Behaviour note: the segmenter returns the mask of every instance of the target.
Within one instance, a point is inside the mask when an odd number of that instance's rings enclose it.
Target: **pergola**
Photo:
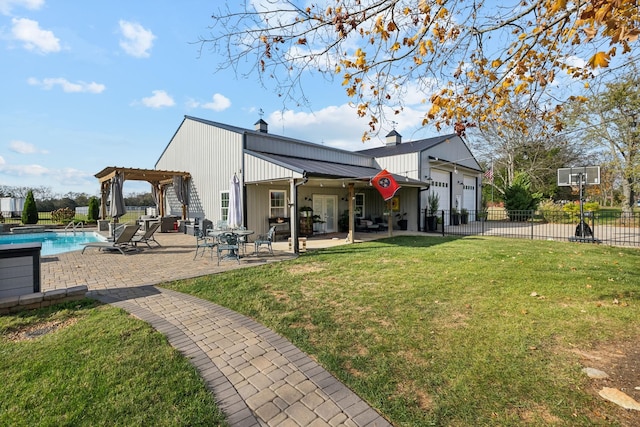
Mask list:
[[[127,180],[148,181],[157,192],[158,204],[160,209],[159,213],[161,217],[165,216],[165,186],[173,184],[174,176],[182,177],[185,182],[189,182],[190,176],[188,172],[147,169],[116,167],[111,166],[105,168],[93,176],[99,179],[101,195],[101,218],[106,218],[107,211],[106,206],[107,198],[112,180],[116,174],[122,174],[123,182]],[[187,213],[187,204],[182,204],[182,219],[186,219]]]

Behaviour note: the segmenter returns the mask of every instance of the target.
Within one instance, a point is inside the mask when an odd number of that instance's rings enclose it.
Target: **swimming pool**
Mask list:
[[[16,234],[0,235],[0,244],[13,244],[39,242],[42,243],[41,256],[54,255],[67,252],[84,249],[82,243],[105,241],[106,239],[98,233],[85,231],[81,232],[50,232],[32,233]]]

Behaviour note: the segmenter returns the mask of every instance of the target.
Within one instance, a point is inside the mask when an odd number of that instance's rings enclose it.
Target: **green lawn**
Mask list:
[[[173,283],[167,286],[205,298],[250,316],[280,333],[311,355],[398,426],[457,425],[558,425],[585,426],[624,423],[621,410],[595,395],[593,382],[580,371],[585,366],[577,353],[637,340],[640,330],[640,286],[637,279],[640,251],[634,250],[554,242],[471,237],[456,240],[433,237],[401,237],[308,253],[294,261]]]
[[[582,244],[493,238],[400,237],[309,252],[294,260],[167,284],[170,288],[190,293],[246,314],[282,334],[312,356],[377,409],[396,426],[539,426],[588,426],[635,425],[633,415],[598,397],[599,384],[581,372],[586,362],[580,353],[637,348],[640,315],[639,250]],[[0,425],[217,425],[221,418],[193,368],[150,327],[113,307],[86,305],[17,316],[0,316],[0,369],[5,387],[0,388]],[[34,340],[9,341],[12,331],[54,319],[76,319],[63,328]]]
[[[196,371],[177,351],[170,347],[166,339],[145,323],[131,317],[121,310],[108,306],[102,306],[91,300],[79,302],[8,316],[0,316],[0,375],[2,382],[0,389],[0,426],[225,426],[223,417]]]

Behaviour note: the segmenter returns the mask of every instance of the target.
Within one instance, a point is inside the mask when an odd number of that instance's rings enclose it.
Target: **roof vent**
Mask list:
[[[390,133],[386,135],[386,139],[385,144],[386,146],[390,146],[397,145],[401,143],[402,136],[394,129]]]
[[[255,130],[259,132],[266,133],[268,133],[268,124],[262,119],[261,119],[255,123]]]

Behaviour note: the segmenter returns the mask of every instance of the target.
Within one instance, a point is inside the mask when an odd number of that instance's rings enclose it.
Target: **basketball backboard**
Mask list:
[[[583,167],[559,168],[557,171],[558,180],[557,181],[558,186],[577,186],[581,184],[584,185],[595,185],[600,184],[600,166],[585,166]]]

